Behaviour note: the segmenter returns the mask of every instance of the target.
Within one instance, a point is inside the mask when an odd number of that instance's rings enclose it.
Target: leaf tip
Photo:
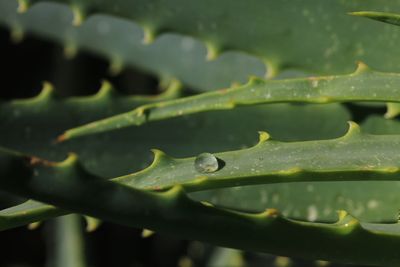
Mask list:
[[[64,133],[60,135],[56,138],[55,142],[56,144],[64,142],[67,140],[68,140],[68,136],[67,133]]]
[[[261,144],[266,142],[266,141],[270,139],[270,134],[264,131],[260,131],[258,132],[259,136],[259,140],[258,144]]]
[[[79,158],[77,154],[75,153],[68,153],[68,155],[66,159],[65,160],[58,163],[56,164],[59,166],[71,166],[79,164]]]
[[[143,229],[141,235],[142,238],[148,238],[154,235],[155,233],[154,231],[147,229]]]
[[[79,6],[73,5],[71,8],[73,15],[72,25],[76,27],[81,26],[83,22],[84,21],[86,16],[85,12],[83,8]]]
[[[276,77],[277,77],[280,72],[280,65],[270,60],[264,60],[265,70],[265,78],[268,79],[272,79]]]
[[[86,223],[86,232],[90,233],[95,231],[99,228],[101,224],[101,220],[88,216],[84,216]]]
[[[356,123],[352,121],[348,121],[348,129],[346,133],[343,137],[344,138],[349,138],[360,134],[361,133],[361,129],[359,125]]]
[[[338,222],[342,221],[349,215],[347,211],[343,210],[338,210],[337,212],[338,218]]]
[[[116,93],[114,87],[111,82],[105,79],[104,78],[101,82],[101,85],[99,90],[96,94],[95,96],[100,97],[98,98],[108,97]]]
[[[40,94],[39,93],[38,97],[43,98],[49,98],[54,96],[54,87],[52,83],[48,81],[43,81],[42,84],[42,88]]]
[[[361,61],[357,61],[356,64],[357,64],[356,71],[355,70],[354,75],[356,75],[372,71],[370,67],[365,63]]]
[[[29,229],[27,230],[34,230],[38,229],[41,224],[40,220],[39,222],[35,222],[28,224],[27,228]]]
[[[63,51],[64,56],[67,60],[71,60],[76,57],[76,56],[78,52],[78,48],[76,44],[71,42],[65,44]]]
[[[158,32],[154,27],[147,26],[143,26],[143,38],[142,43],[145,45],[149,45],[153,43],[154,43],[155,39],[157,38]]]
[[[207,207],[213,207],[215,206],[211,203],[207,201],[200,201],[201,204]]]
[[[263,216],[269,218],[276,218],[281,216],[280,212],[279,211],[279,210],[272,208],[268,208],[270,209],[267,209],[260,214]]]
[[[218,46],[211,42],[206,42],[206,47],[207,51],[206,58],[207,61],[212,61],[217,59],[221,51],[221,50]]]
[[[120,74],[124,68],[124,63],[120,56],[115,56],[111,58],[109,66],[108,71],[111,76],[116,76]]]
[[[20,43],[24,40],[25,36],[25,33],[22,27],[17,26],[13,26],[10,32],[10,37],[11,41],[15,44],[19,44]]]
[[[388,104],[387,102],[387,110],[385,114],[384,113],[384,118],[388,119],[392,119],[396,117],[400,114],[400,103],[393,103],[389,102]]]
[[[28,0],[17,0],[18,4],[17,8],[17,12],[21,14],[27,12],[28,8],[29,10],[30,5],[30,1]]]
[[[356,16],[359,17],[363,17],[374,20],[390,24],[396,25],[400,25],[400,14],[394,13],[383,12],[371,11],[359,11],[355,12],[349,12],[348,15]]]
[[[360,222],[354,217],[346,211],[344,210],[338,210],[337,212],[338,216],[338,220],[337,220],[336,224],[341,226],[345,229],[350,229],[345,232],[348,233],[347,231],[351,231],[355,229],[360,226]]]

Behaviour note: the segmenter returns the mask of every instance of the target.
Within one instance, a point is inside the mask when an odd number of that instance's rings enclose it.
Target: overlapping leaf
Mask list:
[[[55,163],[36,158],[28,157],[11,151],[1,150],[0,157],[0,183],[2,188],[25,197],[30,197],[66,208],[72,211],[87,214],[118,223],[138,227],[145,227],[152,230],[174,234],[181,237],[206,241],[219,245],[314,259],[336,260],[342,262],[377,265],[391,265],[399,263],[397,245],[400,241],[398,224],[374,224],[362,223],[344,212],[339,213],[339,220],[332,224],[311,223],[292,220],[281,216],[275,209],[256,214],[243,213],[215,208],[205,203],[194,202],[187,197],[180,186],[174,187],[170,190],[158,193],[145,191],[125,186],[116,181],[106,181],[87,173],[73,156],[61,163]],[[358,248],[359,253],[352,252],[354,247]],[[8,177],[17,177],[9,180]]]

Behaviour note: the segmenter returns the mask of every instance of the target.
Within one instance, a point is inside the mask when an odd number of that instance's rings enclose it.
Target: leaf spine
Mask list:
[[[18,0],[18,3],[17,12],[21,14],[27,12],[28,8],[29,10],[30,5],[30,1],[28,0]]]
[[[384,118],[388,119],[392,119],[396,117],[400,114],[400,104],[398,103],[394,103],[390,102],[386,104],[387,106],[387,110],[385,114],[384,113]]]
[[[74,5],[70,7],[72,8],[71,9],[73,14],[73,18],[72,25],[76,27],[80,26],[83,22],[85,18],[85,14],[84,9],[78,6]]]
[[[360,126],[356,123],[352,121],[348,121],[349,128],[348,129],[346,133],[342,138],[343,138],[347,139],[358,135],[361,134],[361,130]]]
[[[258,144],[260,144],[264,143],[270,139],[270,135],[266,132],[264,131],[260,131],[258,132],[259,134],[259,140]]]

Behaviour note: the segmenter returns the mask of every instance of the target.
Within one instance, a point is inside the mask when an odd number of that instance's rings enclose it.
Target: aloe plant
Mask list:
[[[39,0],[0,0],[0,23],[10,30],[11,39],[18,44],[28,33],[63,45],[65,57],[71,59],[83,50],[109,61],[109,74],[118,76],[127,68],[137,68],[158,78],[163,91],[156,95],[124,95],[108,81],[104,81],[97,94],[86,96],[61,97],[49,82],[44,82],[40,94],[31,98],[2,101],[0,106],[0,190],[5,193],[0,216],[0,231],[27,225],[33,228],[49,219],[60,217],[54,222],[56,248],[47,264],[61,266],[86,266],[80,217],[86,219],[88,230],[93,231],[105,221],[145,230],[142,235],[170,234],[183,239],[202,241],[208,244],[281,256],[364,265],[393,266],[400,264],[397,246],[400,242],[398,218],[400,178],[400,125],[396,117],[400,112],[400,66],[396,58],[400,33],[398,9],[400,1],[338,1],[305,0],[295,1],[252,0],[247,2],[231,1],[134,0],[100,1],[74,0],[43,1]],[[247,262],[240,252],[217,248],[207,265],[245,266]],[[290,259],[278,257],[275,263],[286,267]]]

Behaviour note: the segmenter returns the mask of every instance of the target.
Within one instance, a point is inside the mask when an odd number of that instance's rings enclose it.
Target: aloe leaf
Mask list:
[[[356,12],[351,12],[350,15],[364,17],[394,25],[400,25],[400,15],[395,13],[382,12],[370,11],[360,11]]]
[[[389,101],[393,102],[400,101],[398,89],[400,78],[399,74],[377,72],[370,69],[363,63],[359,63],[356,71],[350,75],[329,76],[280,80],[264,80],[256,78],[251,79],[248,83],[242,86],[205,93],[194,96],[142,106],[128,112],[98,121],[69,130],[59,137],[59,141],[65,140],[124,127],[141,125],[151,121],[161,120],[193,113],[215,110],[231,109],[240,106],[268,103],[294,102],[307,103],[323,103],[361,101]]]
[[[50,239],[49,252],[50,257],[47,263],[48,266],[63,267],[87,267],[85,253],[85,243],[81,217],[72,213],[71,215],[63,216],[55,219],[53,225],[53,229],[50,229],[49,234]]]
[[[111,3],[100,2],[56,0],[70,6],[75,15],[75,21],[82,21],[83,15],[106,14],[135,21],[142,25],[146,41],[150,41],[163,32],[175,32],[196,37],[207,45],[209,58],[215,57],[224,51],[229,50],[243,51],[256,56],[268,64],[270,77],[284,69],[300,69],[310,73],[341,73],[351,70],[354,61],[362,60],[378,69],[399,71],[399,64],[389,56],[397,53],[398,31],[392,27],[386,27],[367,20],[360,20],[347,14],[357,10],[375,10],[384,6],[388,10],[395,10],[400,2],[387,0],[377,2],[372,0],[364,1],[300,1],[295,3],[284,1],[271,1],[253,0],[251,4],[233,3],[227,0],[216,5],[211,0],[188,4],[182,0],[163,2],[138,0],[134,1],[119,0]],[[99,42],[83,40],[72,33],[63,38],[68,40],[72,47],[85,47],[91,50],[98,51]],[[127,58],[126,48],[115,45],[110,45],[115,47],[107,53],[104,48],[101,52],[119,62],[134,62]],[[106,21],[92,27],[90,31],[94,33],[98,29],[107,29],[103,33],[110,36],[116,32],[112,27],[113,21]],[[177,77],[187,82],[197,80],[195,77],[185,78],[173,73]],[[18,18],[10,21],[22,28],[28,23],[20,23]],[[300,40],[313,40],[307,45],[299,45]],[[72,31],[58,31],[61,36]],[[73,17],[69,14],[68,21],[63,23],[71,23]],[[370,36],[374,36],[374,42],[371,42]],[[53,35],[58,32],[52,29]],[[113,37],[102,40],[116,39]],[[282,17],[289,18],[282,21]],[[240,20],[237,19],[240,12]]]
[[[252,148],[215,154],[214,160],[218,159],[220,162],[219,169],[209,173],[197,168],[195,158],[177,159],[169,157],[159,150],[155,151],[155,158],[151,166],[139,172],[113,179],[130,187],[157,190],[165,190],[176,184],[184,187],[188,192],[218,188],[255,184],[284,183],[292,182],[341,181],[356,181],[380,180],[384,181],[399,180],[396,147],[399,137],[395,135],[391,136],[375,136],[361,133],[359,128],[355,123],[351,123],[348,133],[342,137],[330,140],[294,142],[287,142],[269,141],[267,133],[261,131],[259,143]],[[316,218],[309,217],[310,220],[316,220]],[[367,151],[374,151],[374,153],[367,153]]]
[[[103,177],[115,177],[144,168],[151,159],[150,149],[154,147],[161,148],[172,155],[183,157],[207,151],[213,152],[231,150],[253,145],[255,140],[255,133],[259,130],[267,129],[274,136],[282,140],[306,140],[331,138],[339,136],[345,132],[345,122],[351,118],[345,108],[335,104],[327,105],[309,105],[305,106],[281,104],[267,106],[247,107],[224,114],[214,112],[192,115],[188,118],[177,118],[167,122],[159,122],[138,128],[129,128],[99,135],[86,139],[79,139],[58,145],[54,144],[54,133],[63,131],[67,128],[96,119],[124,111],[146,101],[154,101],[161,98],[131,97],[125,98],[117,93],[108,83],[104,83],[102,89],[95,95],[87,97],[58,98],[49,83],[45,85],[41,93],[36,98],[5,102],[0,105],[0,127],[9,130],[0,132],[0,143],[11,148],[57,161],[63,159],[65,154],[71,151],[78,153],[83,164],[90,172]],[[52,210],[53,206],[33,205],[28,202],[9,208],[7,212],[24,210],[25,218],[21,218],[23,212],[19,214],[20,224],[8,224],[8,228],[50,218],[46,212],[46,207]],[[108,140],[112,140],[112,144],[102,153],[98,147]],[[172,86],[163,97],[173,97],[176,87]],[[44,212],[42,217],[30,216],[39,212]],[[131,140],[142,140],[138,144]],[[212,132],[207,129],[219,129]],[[53,127],[42,127],[46,124]],[[238,119],[244,123],[238,124]],[[283,191],[277,187],[278,192]],[[307,123],[307,127],[302,126]]]
[[[321,259],[352,263],[376,265],[393,265],[399,263],[397,246],[400,242],[398,224],[376,224],[362,223],[344,212],[340,213],[339,220],[333,224],[311,223],[292,220],[281,216],[275,209],[256,214],[245,213],[225,210],[191,200],[185,194],[180,186],[173,187],[171,190],[157,193],[131,188],[114,181],[105,181],[86,172],[73,157],[61,163],[55,163],[25,156],[9,151],[2,150],[0,154],[0,185],[6,190],[26,197],[31,196],[38,200],[48,202],[75,212],[81,213],[122,224],[137,227],[143,227],[159,232],[174,234],[180,237],[210,242],[218,245],[313,259]],[[359,254],[351,250],[355,247],[359,248]],[[33,175],[36,171],[40,175]]]
[[[397,192],[400,188],[400,182],[378,181],[371,181],[367,182],[327,182],[282,184],[272,185],[245,186],[233,188],[229,188],[193,193],[190,196],[199,201],[207,201],[219,206],[247,210],[260,211],[268,207],[281,210],[284,215],[293,218],[306,219],[310,221],[333,221],[335,218],[335,211],[342,209],[351,210],[352,214],[366,221],[384,222],[395,221],[398,216],[397,208],[399,201]],[[400,134],[400,123],[396,120],[388,120],[376,115],[368,117],[362,125],[363,131],[374,134]]]
[[[207,90],[220,88],[228,86],[235,82],[245,82],[249,75],[257,75],[261,76],[265,74],[265,64],[256,58],[243,53],[234,53],[230,52],[213,61],[206,61],[206,49],[203,43],[190,37],[173,34],[165,34],[150,45],[143,45],[143,31],[140,26],[124,19],[102,15],[96,15],[91,17],[80,27],[71,26],[72,16],[72,10],[67,6],[51,3],[41,3],[33,7],[23,14],[16,14],[17,4],[15,0],[1,0],[0,5],[0,23],[11,29],[15,36],[19,36],[24,33],[33,33],[47,39],[53,40],[64,46],[66,56],[69,58],[76,54],[80,49],[94,53],[104,57],[110,61],[110,67],[119,65],[123,67],[134,66],[156,75],[161,79],[178,78],[186,85],[197,90]]]
[[[342,137],[331,140],[292,142],[282,142],[269,140],[269,135],[265,132],[260,132],[260,139],[258,144],[248,149],[206,155],[202,160],[206,165],[200,165],[199,158],[174,159],[158,150],[154,151],[155,157],[151,166],[137,173],[121,177],[116,180],[135,187],[157,190],[163,190],[174,184],[178,184],[184,187],[186,191],[196,191],[222,187],[228,187],[244,185],[290,182],[321,181],[382,180],[398,180],[399,168],[397,154],[393,149],[400,141],[399,137],[395,135],[391,136],[384,135],[376,136],[361,133],[359,126],[351,122],[348,132]],[[217,168],[206,168],[216,163]],[[211,159],[215,162],[208,163]]]
[[[53,206],[45,204],[31,200],[29,200],[22,204],[5,209],[0,211],[0,231],[8,229],[12,227],[22,226],[31,223],[44,220],[62,215],[64,215],[66,212]]]
[[[9,130],[0,132],[0,144],[25,153],[37,155],[55,161],[62,160],[68,152],[73,151],[79,155],[84,165],[90,172],[103,177],[115,177],[144,168],[152,159],[150,149],[155,147],[167,151],[173,156],[185,157],[206,151],[212,152],[225,151],[253,145],[255,140],[254,135],[258,130],[267,130],[274,136],[282,140],[302,140],[323,139],[337,137],[344,133],[346,129],[345,122],[350,119],[348,112],[339,105],[321,105],[299,106],[280,104],[265,106],[249,107],[223,114],[215,112],[205,113],[178,118],[165,122],[158,122],[138,128],[129,128],[55,145],[55,136],[69,128],[118,113],[126,111],[138,105],[162,99],[158,98],[151,98],[127,97],[120,95],[115,91],[107,91],[105,86],[95,95],[87,97],[75,97],[64,99],[55,96],[48,84],[36,98],[5,102],[0,105],[0,127]],[[105,150],[98,150],[104,143],[112,141],[112,145]],[[308,118],[307,127],[303,127],[304,118]],[[53,127],[42,127],[49,124]],[[244,123],[238,124],[238,119]]]

